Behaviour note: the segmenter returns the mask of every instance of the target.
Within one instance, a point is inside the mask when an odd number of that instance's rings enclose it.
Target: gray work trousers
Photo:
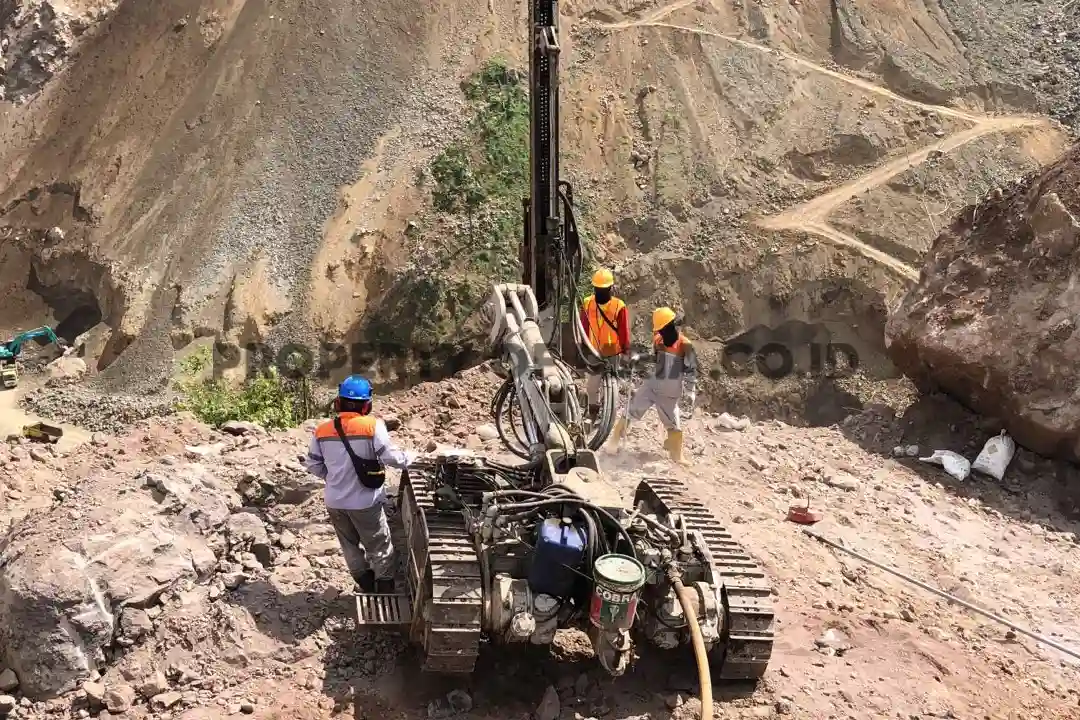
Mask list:
[[[380,503],[372,507],[361,510],[345,510],[328,508],[329,518],[342,548],[346,564],[354,580],[358,582],[365,571],[371,569],[377,578],[392,578],[395,573],[395,555],[384,505]]]
[[[600,405],[600,397],[603,375],[600,373],[593,374],[588,372],[586,382],[586,391],[587,403],[590,405]]]
[[[637,421],[642,420],[649,409],[655,407],[665,430],[681,430],[680,395],[672,395],[672,391],[677,392],[681,385],[667,381],[660,381],[650,378],[631,396],[628,408],[628,414],[631,419]]]

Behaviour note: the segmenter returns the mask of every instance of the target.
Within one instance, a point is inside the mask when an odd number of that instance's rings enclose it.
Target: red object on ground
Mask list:
[[[821,513],[810,510],[809,498],[805,506],[797,505],[790,505],[786,520],[797,523],[809,525],[818,522],[822,519]]]

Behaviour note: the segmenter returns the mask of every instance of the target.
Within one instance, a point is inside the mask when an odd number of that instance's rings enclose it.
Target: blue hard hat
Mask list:
[[[370,382],[364,377],[358,375],[354,375],[347,378],[340,384],[338,393],[339,397],[347,399],[364,401],[372,399],[372,390]]]

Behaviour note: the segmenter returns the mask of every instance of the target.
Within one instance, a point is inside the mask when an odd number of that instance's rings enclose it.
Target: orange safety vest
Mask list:
[[[342,431],[339,435],[335,420],[329,420],[318,425],[315,431],[315,436],[320,445],[325,442],[340,442],[343,449],[349,456],[361,484],[368,489],[377,489],[385,483],[385,472],[380,462],[358,457],[347,442],[354,439],[370,439],[374,437],[378,419],[372,416],[353,413],[339,413]]]
[[[656,351],[669,353],[681,358],[685,353],[685,337],[680,332],[675,344],[670,347],[666,346],[663,341],[662,337],[659,332],[654,335],[654,347]]]
[[[376,426],[376,418],[370,415],[361,415],[357,413],[341,413],[342,425],[346,437],[351,439],[360,438],[370,438],[374,437]],[[317,440],[340,440],[333,420],[328,420],[317,426],[315,433]]]
[[[617,322],[618,315],[626,306],[622,300],[614,297],[606,304],[598,308],[594,294],[584,300],[584,306],[588,323],[588,332],[589,340],[603,357],[609,357],[617,355],[625,349],[621,347],[616,329],[612,326]],[[607,320],[600,316],[601,310]]]

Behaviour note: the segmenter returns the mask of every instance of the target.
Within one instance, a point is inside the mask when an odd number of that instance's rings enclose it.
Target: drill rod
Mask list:
[[[1080,653],[1043,636],[1015,624],[1008,620],[909,576],[891,567],[885,565],[828,539],[821,535],[807,528],[803,528],[803,532],[826,545],[844,552],[886,572],[890,573],[900,578],[948,601],[962,606],[970,610],[1072,657],[1080,660]]]

